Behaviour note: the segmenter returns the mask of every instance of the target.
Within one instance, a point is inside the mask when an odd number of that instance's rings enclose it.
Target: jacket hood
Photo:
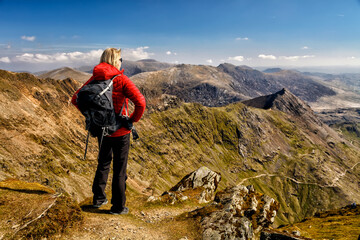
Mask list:
[[[121,70],[121,71],[112,65],[103,62],[94,67],[93,71],[93,75],[95,80],[105,80],[110,79],[114,76],[120,74],[121,74],[125,71],[123,70]]]

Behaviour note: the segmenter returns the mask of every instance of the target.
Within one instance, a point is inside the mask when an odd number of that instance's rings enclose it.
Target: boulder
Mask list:
[[[208,202],[212,200],[215,192],[221,179],[220,173],[215,172],[204,166],[186,176],[178,183],[169,190],[172,192],[184,192],[188,190],[193,190],[199,188],[203,189],[200,194],[199,201],[201,203]]]
[[[168,202],[167,203],[173,204],[178,201],[184,201],[190,199],[194,199],[201,203],[207,203],[214,199],[215,192],[221,179],[220,173],[215,172],[206,167],[200,167],[199,169],[186,175],[184,178],[168,191],[164,192],[161,196],[158,197],[152,196],[147,200],[151,202],[156,201]]]

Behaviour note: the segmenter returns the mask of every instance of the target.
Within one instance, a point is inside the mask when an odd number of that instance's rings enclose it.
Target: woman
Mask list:
[[[93,194],[93,207],[98,208],[108,203],[105,192],[106,185],[112,159],[113,157],[113,171],[111,209],[110,214],[127,214],[129,210],[125,205],[126,199],[125,193],[126,187],[126,181],[127,177],[126,172],[130,141],[130,130],[124,127],[122,127],[110,136],[104,137],[100,147],[100,137],[98,138],[99,146],[99,153],[98,164],[92,188]],[[123,104],[126,98],[126,104],[122,114],[125,115],[128,103],[127,98],[134,102],[135,108],[129,119],[130,123],[139,121],[144,112],[146,104],[145,99],[136,86],[132,83],[128,77],[123,74],[124,70],[120,70],[122,61],[121,54],[121,49],[107,48],[103,53],[100,59],[100,63],[93,70],[93,75],[82,87],[92,81],[101,81],[111,79],[113,76],[118,75],[113,81],[113,90],[112,97],[116,114],[119,114]],[[72,102],[77,108],[77,94],[81,88],[72,96]]]

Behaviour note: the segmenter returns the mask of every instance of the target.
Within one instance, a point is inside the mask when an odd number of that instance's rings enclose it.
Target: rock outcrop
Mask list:
[[[220,173],[212,171],[208,168],[203,166],[197,170],[185,176],[184,178],[168,191],[164,192],[160,197],[151,196],[148,201],[155,201],[159,200],[163,202],[167,202],[173,204],[177,201],[183,201],[189,199],[196,199],[200,203],[206,203],[213,200],[215,192],[221,179]]]
[[[263,96],[241,102],[246,105],[252,107],[264,109],[275,109],[296,117],[301,117],[307,122],[311,124],[315,124],[321,127],[323,124],[319,118],[315,114],[308,104],[303,101],[297,97],[288,90],[284,88],[283,89],[273,94]]]
[[[246,186],[239,185],[239,186],[227,188],[223,191],[216,194],[214,202],[203,208],[196,210],[188,214],[192,217],[200,217],[200,227],[202,234],[202,239],[251,239],[265,227],[267,227],[273,223],[276,213],[279,208],[279,204],[273,199],[268,196],[256,192],[252,186],[244,187]]]

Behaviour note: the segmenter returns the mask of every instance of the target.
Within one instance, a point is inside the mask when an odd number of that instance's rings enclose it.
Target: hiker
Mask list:
[[[126,127],[122,127],[109,136],[97,136],[99,145],[98,164],[92,187],[93,197],[93,207],[98,208],[108,203],[105,192],[111,162],[113,157],[112,197],[111,202],[112,206],[110,212],[112,214],[127,214],[130,210],[125,206],[126,200],[125,192],[127,175],[126,172],[129,149],[130,141],[130,134],[133,122],[138,122],[142,116],[144,112],[146,104],[145,99],[138,89],[124,73],[124,69],[120,70],[122,61],[121,54],[121,49],[109,48],[103,51],[100,62],[93,70],[93,75],[73,96],[71,102],[79,109],[77,102],[77,95],[81,88],[93,81],[102,81],[110,79],[116,76],[113,80],[113,88],[112,97],[115,113],[119,115],[122,109],[122,115],[127,114],[128,106],[128,98],[134,103],[135,107],[134,111],[127,120]]]

